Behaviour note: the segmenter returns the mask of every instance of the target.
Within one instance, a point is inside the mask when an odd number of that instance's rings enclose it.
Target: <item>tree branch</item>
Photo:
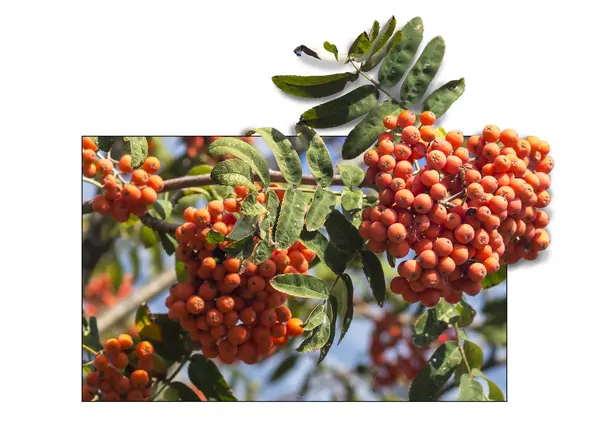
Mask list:
[[[140,217],[140,221],[145,225],[154,230],[154,231],[166,233],[174,237],[175,237],[175,233],[179,225],[175,224],[169,223],[165,221],[155,218],[148,213],[147,212],[144,216]]]
[[[163,192],[186,188],[210,185],[215,184],[209,173],[204,175],[186,176],[165,180],[164,185]],[[274,170],[270,170],[270,180],[275,183],[286,183],[282,173]],[[315,178],[311,175],[302,175],[301,184],[312,185],[317,185]],[[91,200],[90,200],[83,203],[82,214],[92,213]],[[343,185],[340,175],[333,175],[332,185]],[[362,182],[361,186],[371,187],[372,185],[365,180]],[[257,175],[254,180],[258,180]]]

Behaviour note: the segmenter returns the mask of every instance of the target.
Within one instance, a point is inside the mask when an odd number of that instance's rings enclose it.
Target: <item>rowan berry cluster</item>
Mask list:
[[[481,134],[471,136],[465,141],[462,131],[450,131],[443,137],[435,126],[435,116],[429,111],[420,115],[421,127],[417,129],[415,113],[405,110],[398,116],[385,116],[384,124],[388,130],[379,136],[377,148],[365,152],[364,161],[368,166],[367,179],[379,188],[379,205],[363,210],[360,233],[369,243],[370,249],[378,254],[387,250],[394,258],[405,258],[413,249],[416,257],[401,262],[398,267],[398,276],[391,281],[391,289],[410,303],[420,302],[426,306],[435,306],[442,298],[451,303],[459,302],[462,292],[475,296],[481,289],[486,274],[496,272],[503,263],[514,263],[522,258],[532,260],[549,245],[550,237],[545,228],[549,222],[549,215],[542,209],[550,203],[549,186],[553,160],[549,155],[549,144],[533,136],[521,139],[513,129],[500,130],[494,125],[487,125]],[[418,159],[425,159],[425,165],[418,169]]]
[[[92,209],[101,214],[111,214],[118,222],[126,222],[131,213],[139,217],[146,214],[147,207],[155,202],[157,198],[157,193],[161,192],[164,187],[163,180],[157,173],[160,167],[160,161],[155,157],[151,156],[146,158],[141,168],[134,169],[132,165],[132,159],[130,155],[124,155],[120,158],[116,170],[112,160],[98,157],[97,153],[98,149],[94,141],[86,136],[83,140],[83,175],[88,178],[99,176],[103,193],[96,195],[92,202]],[[122,176],[131,174],[130,181],[126,183]]]
[[[180,322],[182,328],[188,332],[191,339],[201,343],[203,354],[208,358],[219,357],[221,361],[228,364],[240,360],[248,364],[253,364],[275,352],[276,347],[286,344],[290,336],[297,336],[303,333],[302,320],[293,317],[290,309],[286,306],[287,296],[273,288],[268,281],[278,273],[307,273],[310,262],[314,260],[315,253],[298,242],[285,250],[274,249],[270,259],[258,265],[249,260],[242,262],[239,258],[227,257],[225,249],[231,242],[210,243],[207,237],[212,230],[226,236],[231,233],[241,206],[241,199],[231,197],[223,201],[213,200],[204,208],[197,209],[190,207],[184,211],[185,222],[176,230],[176,238],[179,242],[177,257],[184,262],[189,279],[172,287],[166,301],[169,317]],[[244,198],[248,191],[236,186],[237,190]]]
[[[84,297],[85,303],[84,308],[87,316],[95,316],[100,309],[112,306],[120,300],[126,298],[131,294],[133,277],[129,274],[125,274],[116,293],[113,290],[113,285],[111,277],[108,273],[104,273],[92,277],[84,289]]]
[[[375,327],[371,336],[369,354],[376,373],[374,380],[375,385],[381,387],[393,385],[400,381],[412,381],[427,363],[432,351],[451,338],[447,332],[442,333],[436,341],[427,347],[416,347],[411,338],[412,332],[410,325],[401,322],[396,314],[388,312],[375,321]]]
[[[154,348],[150,342],[146,341],[139,342],[134,348],[134,342],[131,336],[127,334],[122,334],[115,338],[108,339],[105,343],[103,351],[97,354],[93,362],[94,370],[86,375],[86,382],[83,387],[83,401],[147,401],[151,393],[151,385],[150,373],[153,368],[153,360]]]

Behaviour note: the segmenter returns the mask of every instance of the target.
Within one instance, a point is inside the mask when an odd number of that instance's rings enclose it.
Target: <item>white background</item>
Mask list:
[[[382,439],[503,442],[507,439],[590,442],[595,430],[598,360],[597,346],[599,302],[598,279],[598,136],[598,14],[591,1],[550,2],[518,1],[337,2],[320,0],[296,2],[173,1],[33,2],[3,3],[0,12],[1,69],[0,74],[2,219],[2,306],[0,366],[2,402],[7,406],[0,435],[2,442],[26,442],[51,436],[92,443],[126,439],[187,440],[221,439],[306,441],[351,437],[353,443]],[[439,33],[447,42],[446,58],[437,83],[464,76],[468,89],[441,122],[445,128],[474,132],[490,122],[549,140],[556,166],[552,174],[551,247],[535,265],[512,267],[509,272],[508,404],[271,404],[81,405],[79,360],[81,237],[79,147],[81,134],[236,134],[255,126],[273,126],[288,134],[299,114],[316,102],[293,100],[276,90],[269,77],[276,74],[306,74],[318,72],[317,63],[292,54],[296,45],[319,46],[327,39],[344,48],[376,19],[383,23],[394,13],[400,26],[417,14],[424,19],[426,41]]]

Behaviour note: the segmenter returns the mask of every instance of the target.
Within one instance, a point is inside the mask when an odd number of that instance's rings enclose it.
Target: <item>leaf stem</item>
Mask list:
[[[100,188],[104,187],[98,182],[97,181],[90,178],[84,177],[82,177],[82,180],[85,182],[90,183],[94,185],[99,188]]]
[[[357,65],[355,61],[351,60],[350,61],[351,63],[355,69],[357,73],[363,76],[364,77],[375,86],[378,90],[382,92],[386,95],[395,103],[400,105],[400,104],[391,94],[381,87],[381,85],[374,79],[369,75],[362,72],[360,67]]]
[[[470,377],[473,378],[473,375],[466,356],[464,349],[460,340],[460,331],[458,326],[455,322],[454,327],[456,333],[457,341],[458,346],[463,358],[464,363]]]
[[[93,354],[94,355],[98,355],[98,352],[94,351],[93,349],[88,346],[84,344],[82,344],[83,349]]]

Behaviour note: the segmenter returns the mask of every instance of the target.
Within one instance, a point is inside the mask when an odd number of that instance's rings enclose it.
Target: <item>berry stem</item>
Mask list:
[[[88,346],[84,344],[82,344],[83,349],[93,354],[94,355],[98,355],[98,352],[94,351],[93,349]]]
[[[124,184],[128,183],[121,175],[117,168],[115,166],[113,173],[120,181]],[[108,157],[104,157],[100,152],[101,151],[97,151],[96,156],[102,159],[108,158],[107,159],[114,163],[118,163],[118,161],[113,160],[110,155],[110,151],[108,154]]]
[[[378,90],[382,92],[390,98],[393,102],[402,106],[405,108],[407,108],[403,105],[397,100],[388,92],[382,88],[378,82],[369,75],[362,72],[360,67],[357,65],[355,61],[352,60],[350,61],[353,66],[358,74],[362,75],[364,77],[375,86]]]
[[[99,188],[102,188],[102,184],[90,178],[84,177],[82,177],[82,180],[85,182],[87,182],[92,184]]]
[[[461,353],[463,358],[463,361],[470,377],[473,378],[473,375],[467,359],[466,354],[462,345],[460,338],[460,332],[459,328],[457,324],[454,324],[454,328],[456,333],[456,340]]]

